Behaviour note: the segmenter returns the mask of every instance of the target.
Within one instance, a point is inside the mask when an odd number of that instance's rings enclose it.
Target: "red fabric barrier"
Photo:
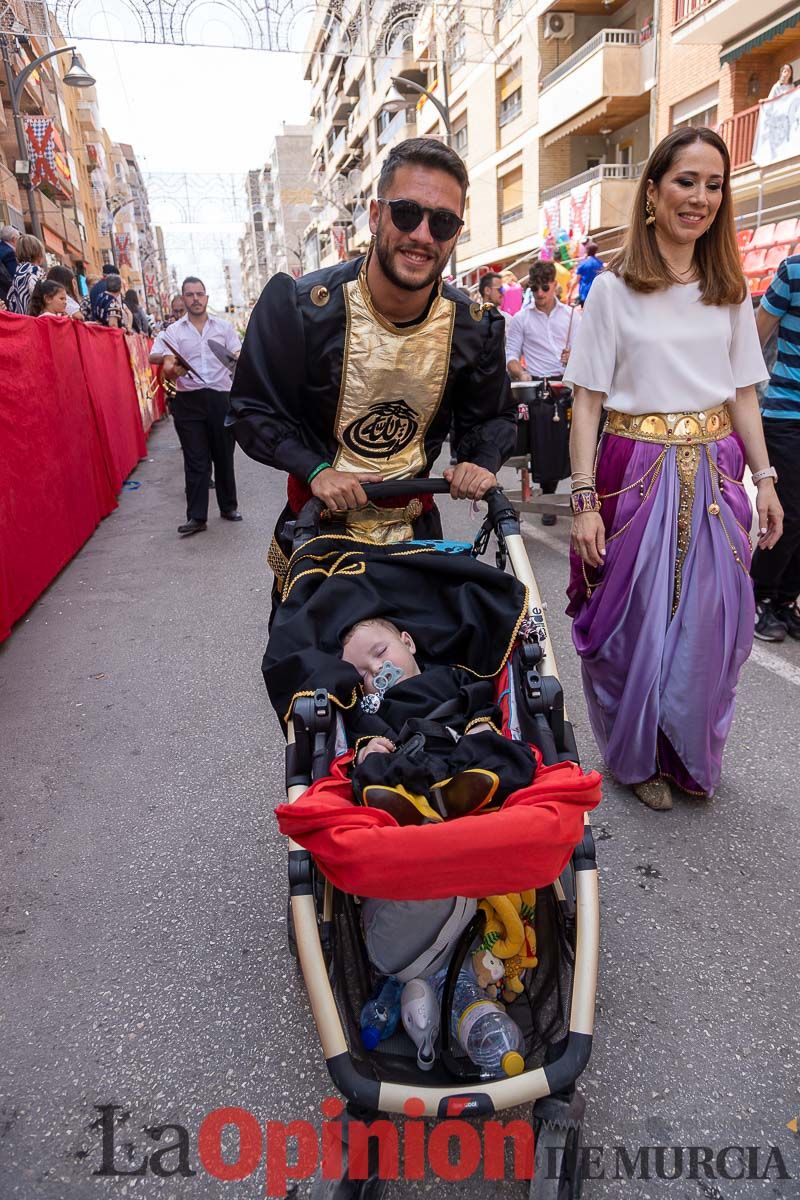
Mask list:
[[[124,332],[96,325],[73,322],[89,392],[107,449],[107,455],[116,475],[115,492],[119,491],[124,480],[142,458],[146,456],[146,444],[134,380]]]
[[[22,317],[0,312],[0,641],[86,541],[102,519],[116,507],[120,486],[146,450],[129,358],[122,333],[67,320]]]

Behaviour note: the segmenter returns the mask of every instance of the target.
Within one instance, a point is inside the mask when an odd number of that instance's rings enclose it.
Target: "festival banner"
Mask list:
[[[71,193],[71,173],[65,152],[52,118],[48,117],[27,115],[23,117],[30,168],[30,177],[33,187],[43,183],[48,184],[64,197],[69,197]]]
[[[131,267],[132,263],[130,254],[131,242],[131,236],[128,234],[115,234],[114,237],[116,249],[116,256],[118,267],[126,266]]]
[[[759,115],[751,157],[757,166],[764,167],[800,155],[800,94],[795,88],[783,95],[763,103]]]

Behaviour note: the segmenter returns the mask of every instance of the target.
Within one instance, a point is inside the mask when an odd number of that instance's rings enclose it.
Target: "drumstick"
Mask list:
[[[570,308],[570,313],[567,337],[564,349],[569,351],[571,347],[571,331],[574,317],[575,305],[571,305]]]

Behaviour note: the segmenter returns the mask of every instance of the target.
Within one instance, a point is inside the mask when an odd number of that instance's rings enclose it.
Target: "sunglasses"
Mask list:
[[[553,285],[554,280],[553,282],[543,285],[531,285],[531,292],[535,294],[540,293],[547,293]]]
[[[451,210],[440,208],[433,209],[424,207],[412,200],[400,199],[386,200],[378,197],[378,203],[386,205],[390,211],[392,222],[399,231],[409,233],[417,229],[427,215],[430,236],[439,243],[451,240],[464,225],[464,220]]]

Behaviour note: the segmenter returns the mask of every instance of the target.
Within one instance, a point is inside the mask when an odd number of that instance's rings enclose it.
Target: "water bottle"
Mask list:
[[[516,1023],[501,1006],[488,999],[478,983],[468,959],[458,975],[454,992],[451,1019],[451,1033],[474,1064],[488,1076],[515,1076],[525,1071],[523,1034]],[[443,994],[446,971],[441,971],[432,980],[440,1001]]]
[[[401,1016],[400,1000],[403,984],[392,977],[388,977],[362,1009],[360,1017],[360,1025],[362,1041],[367,1050],[374,1050],[380,1041],[392,1036],[397,1028]]]

